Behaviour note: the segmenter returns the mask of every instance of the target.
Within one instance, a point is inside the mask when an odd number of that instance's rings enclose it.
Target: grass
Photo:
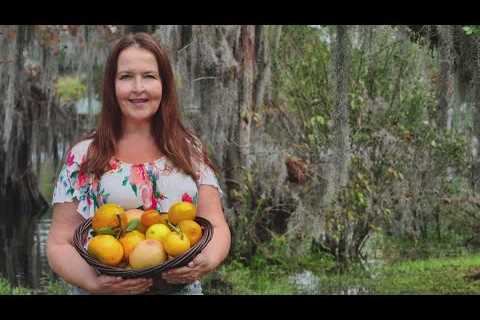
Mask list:
[[[382,294],[480,294],[480,281],[474,281],[467,276],[480,271],[480,255],[471,255],[467,256],[429,259],[424,260],[400,262],[383,268],[378,279],[371,284],[373,291]]]
[[[23,287],[15,287],[10,284],[6,278],[0,277],[0,295],[65,295],[70,293],[71,287],[67,283],[60,279],[55,279],[50,276],[45,275],[42,281],[43,285],[39,289],[34,289]]]
[[[207,294],[304,294],[378,294],[382,295],[401,294],[430,294],[434,295],[445,294],[480,294],[480,282],[467,277],[476,272],[480,272],[480,254],[467,256],[439,258],[411,261],[403,261],[388,265],[373,267],[368,273],[362,268],[354,267],[349,272],[341,274],[331,271],[329,263],[325,264],[325,258],[314,265],[315,257],[304,258],[300,261],[292,262],[293,267],[288,271],[279,268],[273,265],[262,269],[234,261],[221,267],[215,276],[209,276],[203,285]],[[308,288],[294,284],[292,280],[293,276],[300,273],[313,275],[312,285]]]
[[[0,295],[32,295],[33,291],[27,288],[21,287],[12,287],[8,281],[4,278],[0,278]]]

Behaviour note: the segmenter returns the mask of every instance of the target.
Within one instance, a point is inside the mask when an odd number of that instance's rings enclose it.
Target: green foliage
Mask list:
[[[469,147],[465,135],[462,133],[458,133],[450,131],[445,133],[442,135],[438,135],[430,141],[431,154],[436,166],[437,170],[443,171],[450,167],[452,168],[456,168],[458,173],[462,175],[456,176],[459,178],[463,175],[468,174],[467,170],[469,165],[468,157]]]
[[[440,239],[433,233],[429,233],[427,237],[421,238],[412,237],[407,235],[403,236],[384,236],[382,246],[382,258],[387,262],[394,262],[408,260],[452,257],[465,256],[469,252],[464,246],[465,237],[455,232],[449,232],[445,231]]]
[[[86,85],[77,77],[69,76],[65,76],[59,78],[55,84],[56,95],[60,100],[60,104],[66,104],[75,102],[79,100],[85,96],[87,90]]]
[[[398,27],[381,26],[372,30],[352,31],[352,58],[349,95],[349,122],[352,146],[352,158],[349,175],[349,183],[338,195],[335,205],[329,210],[325,210],[327,236],[340,244],[341,248],[355,247],[362,239],[351,236],[360,230],[367,230],[368,235],[382,230],[391,231],[401,242],[408,238],[415,242],[404,246],[413,248],[411,252],[402,251],[407,255],[425,257],[433,255],[435,250],[445,252],[450,245],[450,254],[459,253],[455,248],[472,235],[476,215],[469,204],[448,205],[441,199],[467,196],[471,187],[466,183],[471,165],[468,132],[463,131],[462,126],[453,122],[451,131],[437,126],[438,110],[438,82],[440,71],[437,53],[428,51],[428,47],[419,42],[407,42]],[[331,75],[330,29],[288,26],[284,31],[275,64],[277,74],[276,83],[289,108],[298,118],[302,125],[300,137],[296,145],[307,149],[296,150],[298,154],[311,154],[310,161],[321,167],[318,155],[331,145],[330,123],[334,106],[332,85],[329,81]],[[475,33],[476,26],[470,26],[469,32]],[[393,251],[401,249],[394,246]]]
[[[299,143],[306,143],[310,148],[314,157],[328,141],[328,123],[332,109],[332,103],[331,86],[329,82],[329,70],[330,51],[328,41],[329,35],[325,28],[317,29],[306,26],[284,26],[280,46],[274,54],[273,67],[273,82],[280,92],[288,109],[298,115],[303,129]]]
[[[235,227],[232,231],[233,237],[233,241],[232,256],[238,258],[245,259],[249,257],[261,241],[257,236],[256,229],[258,225],[267,212],[267,199],[263,194],[259,194],[256,189],[255,176],[253,171],[247,170],[243,170],[242,182],[235,188],[230,188],[230,198],[236,203],[237,219]]]
[[[49,295],[64,295],[69,294],[71,290],[71,286],[62,280],[60,279],[54,279],[51,275],[47,275],[43,274],[41,280],[41,287],[38,289],[34,289],[22,287],[15,287],[11,285],[7,279],[0,277],[0,295],[36,295],[40,294]]]
[[[480,35],[480,26],[476,25],[471,25],[467,26],[464,26],[463,29],[466,35],[467,34],[469,36],[476,36]]]
[[[0,295],[32,295],[33,291],[27,288],[21,287],[12,287],[8,281],[4,278],[0,278]]]
[[[64,281],[60,279],[57,279],[47,278],[41,290],[42,293],[50,295],[65,295],[70,294],[72,287]]]
[[[362,158],[354,156],[351,160],[350,178],[346,187],[340,190],[336,207],[326,210],[325,217],[325,227],[330,237],[339,242],[347,238],[351,232],[351,228],[360,228],[367,231],[364,236],[365,238],[368,234],[368,230],[372,230],[375,228],[374,221],[370,216],[368,210],[372,190],[370,173],[364,165]],[[361,237],[356,240],[360,242],[364,239]]]

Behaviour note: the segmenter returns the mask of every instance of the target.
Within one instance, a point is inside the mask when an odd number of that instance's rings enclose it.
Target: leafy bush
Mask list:
[[[0,277],[0,295],[32,295],[33,291],[27,288],[19,287],[12,287],[10,283],[4,278]]]
[[[85,95],[87,88],[85,84],[77,77],[69,76],[65,76],[59,78],[55,84],[56,96],[60,99],[60,103],[64,105],[66,104],[75,102],[81,99]]]

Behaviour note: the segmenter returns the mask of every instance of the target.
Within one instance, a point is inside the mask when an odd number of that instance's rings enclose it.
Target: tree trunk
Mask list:
[[[328,206],[334,201],[337,191],[346,185],[348,177],[349,161],[351,156],[348,117],[348,88],[350,61],[350,56],[348,50],[349,37],[347,26],[336,26],[336,36],[335,45],[333,49],[334,68],[336,100],[336,107],[332,115],[333,124],[332,133],[333,138],[331,145],[332,155],[326,172],[328,181],[323,203]]]
[[[348,120],[348,99],[351,63],[350,44],[350,39],[348,26],[339,25],[335,29],[335,38],[334,45],[332,49],[333,65],[333,75],[335,79],[335,95],[336,107],[332,115],[333,126],[332,131],[331,158],[325,169],[326,188],[322,200],[322,207],[326,210],[333,212],[333,219],[342,225],[343,231],[338,231],[337,226],[331,226],[335,229],[327,230],[323,240],[330,248],[337,258],[337,261],[341,267],[350,260],[350,254],[353,244],[350,240],[351,239],[352,227],[339,216],[341,209],[336,201],[340,191],[347,185],[349,172],[351,154],[350,141],[350,130]],[[329,233],[337,233],[337,236],[329,234]]]
[[[336,95],[337,107],[334,113],[334,130],[333,137],[334,155],[335,177],[334,182],[337,188],[344,187],[348,180],[348,173],[351,154],[350,145],[350,130],[348,122],[348,116],[349,110],[348,101],[350,69],[351,68],[350,43],[349,35],[347,26],[342,25],[337,27],[337,46],[335,52],[335,63],[336,85]]]
[[[438,102],[437,113],[437,129],[443,132],[446,131],[449,126],[448,121],[448,97],[450,90],[450,75],[451,47],[452,41],[451,37],[450,26],[437,25],[437,30],[439,37],[439,48],[440,70],[440,75],[438,85],[437,98]]]
[[[241,171],[250,169],[251,163],[251,157],[250,152],[251,148],[250,144],[251,140],[251,127],[252,115],[254,104],[254,82],[255,52],[255,26],[241,26],[240,43],[240,50],[237,51],[237,61],[240,61],[240,67],[241,73],[239,87],[239,120],[237,134],[238,132],[238,140],[239,144],[238,148],[239,160]],[[241,174],[240,172],[236,174],[238,179],[240,179]]]
[[[30,227],[32,219],[39,210],[47,205],[39,191],[37,181],[32,163],[32,124],[34,116],[32,103],[28,98],[30,94],[29,85],[25,82],[24,61],[23,53],[29,34],[32,30],[30,26],[17,26],[8,28],[10,44],[1,43],[2,46],[12,46],[11,55],[7,57],[13,61],[8,67],[8,85],[1,88],[3,96],[10,97],[5,100],[3,107],[4,111],[4,125],[0,126],[3,138],[4,147],[0,151],[0,169],[4,174],[0,191],[0,202],[3,209],[0,218],[0,223],[2,230],[0,242],[4,245],[1,255],[3,263],[0,268],[13,285],[28,285],[28,277],[30,268],[28,264],[30,251],[29,245],[31,236]]]
[[[479,158],[480,134],[480,61],[479,57],[480,47],[480,39],[477,37],[475,37],[474,46],[476,54],[474,56],[474,66],[473,91],[474,95],[473,104],[473,139],[475,143],[474,148],[474,154],[472,170],[472,185],[475,193],[478,193],[480,189],[480,162]]]

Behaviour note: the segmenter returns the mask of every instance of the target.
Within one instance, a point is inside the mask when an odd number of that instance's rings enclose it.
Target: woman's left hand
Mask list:
[[[187,266],[173,269],[162,273],[162,278],[169,283],[176,284],[187,284],[192,283],[199,279],[206,274],[214,270],[215,266],[213,262],[206,254],[202,252],[195,257]]]

